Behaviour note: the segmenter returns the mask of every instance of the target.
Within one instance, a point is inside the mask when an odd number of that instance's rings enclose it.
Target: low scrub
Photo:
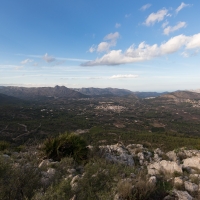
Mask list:
[[[69,156],[73,157],[75,161],[79,162],[83,161],[87,159],[88,151],[86,142],[79,136],[72,134],[66,134],[68,133],[60,135],[57,137],[53,138],[49,138],[44,141],[43,147],[42,149],[47,158],[52,159],[56,161],[60,161],[62,159],[61,158]]]

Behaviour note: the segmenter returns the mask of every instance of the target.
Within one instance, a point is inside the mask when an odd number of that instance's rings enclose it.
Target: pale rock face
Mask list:
[[[184,154],[185,153],[187,157],[194,157],[195,156],[200,157],[200,150],[184,150]]]
[[[154,153],[159,155],[160,156],[164,154],[159,148],[158,148],[154,150]]]
[[[165,154],[169,157],[169,159],[172,161],[177,161],[178,159],[178,158],[175,152],[174,151],[170,151]]]
[[[150,177],[148,182],[153,185],[156,185],[157,181],[157,180],[156,176],[152,176]]]
[[[188,158],[183,160],[183,166],[186,167],[192,167],[196,168],[200,170],[200,156],[193,156],[195,157]]]
[[[185,181],[184,183],[185,189],[189,192],[197,192],[198,190],[199,189],[197,184],[189,182],[190,181]]]
[[[47,172],[49,177],[53,177],[55,175],[56,171],[54,168],[49,168]]]
[[[148,174],[152,175],[156,175],[162,173],[160,172],[167,173],[165,172],[172,174],[175,172],[182,173],[182,168],[177,163],[172,161],[173,162],[169,161],[163,160],[159,162],[154,162],[154,163],[147,166],[148,172]]]
[[[179,198],[176,200],[193,200],[193,197],[189,194],[187,193],[189,192],[185,191],[173,190],[173,193]]]
[[[154,158],[153,158],[155,162],[158,162],[162,160],[156,152],[154,155]]]
[[[44,160],[40,163],[38,167],[40,168],[49,166],[51,162],[47,159],[45,160]]]
[[[77,174],[74,178],[73,176],[72,182],[71,180],[70,184],[72,191],[78,192],[76,191],[78,191],[78,181],[82,178],[78,175]]]
[[[175,186],[179,186],[183,185],[183,179],[180,177],[175,177],[174,180],[174,184]]]
[[[104,152],[105,150],[105,158],[110,161],[115,163],[119,163],[124,164],[129,166],[133,166],[134,165],[134,161],[132,156],[124,146],[120,144],[118,144],[114,145],[100,146],[99,148],[103,150]]]

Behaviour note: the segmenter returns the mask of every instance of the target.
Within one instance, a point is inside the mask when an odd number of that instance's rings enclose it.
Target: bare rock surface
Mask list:
[[[147,166],[148,172],[148,174],[152,175],[156,175],[162,173],[168,173],[172,174],[176,172],[178,173],[182,173],[182,169],[181,166],[179,166],[176,162],[172,161],[169,161],[163,160],[159,162],[154,162],[154,163]]]

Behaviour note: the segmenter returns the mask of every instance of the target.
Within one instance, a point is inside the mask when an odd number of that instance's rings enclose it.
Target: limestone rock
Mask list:
[[[189,192],[197,192],[198,190],[198,185],[194,183],[188,182],[190,181],[185,181],[184,183],[185,189]]]
[[[115,145],[99,146],[99,147],[105,154],[105,158],[110,161],[115,163],[119,163],[124,164],[129,166],[133,166],[134,165],[134,161],[132,155],[130,155],[129,151],[121,144],[117,144]]]
[[[185,167],[189,167],[196,168],[200,170],[200,157],[196,156],[192,156],[194,157],[184,159],[183,162],[183,166]]]
[[[156,176],[152,176],[150,177],[148,182],[152,185],[156,185],[157,181],[157,180]]]
[[[163,160],[159,162],[154,162],[154,163],[147,166],[148,172],[148,174],[152,175],[156,175],[162,173],[167,173],[172,174],[176,172],[181,173],[182,173],[182,169],[181,166],[179,166],[176,162]]]
[[[178,159],[177,155],[176,155],[175,151],[170,151],[165,154],[169,157],[169,159],[172,161],[177,161]]]
[[[173,190],[173,192],[177,197],[178,199],[176,200],[193,200],[193,198],[190,194],[189,195],[187,191],[185,191]]]
[[[174,180],[174,186],[182,186],[183,184],[183,179],[180,177],[175,177]]]

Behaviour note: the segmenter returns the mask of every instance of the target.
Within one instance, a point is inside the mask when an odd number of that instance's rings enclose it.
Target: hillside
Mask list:
[[[95,88],[92,87],[88,88],[75,88],[74,90],[86,95],[95,96],[124,96],[133,94],[133,92],[129,90],[124,89],[112,88]]]
[[[9,86],[7,87],[0,87],[0,93],[18,98],[22,99],[31,100],[38,99],[46,97],[50,97],[67,98],[81,98],[86,97],[86,96],[78,92],[68,88],[64,86],[46,87],[34,87],[30,88],[22,87],[17,87]]]
[[[11,104],[24,103],[24,101],[15,97],[10,96],[3,94],[0,93],[0,105]]]
[[[152,97],[156,97],[166,94],[168,94],[168,92],[159,93],[157,92],[132,92],[139,98],[145,98]]]
[[[200,100],[200,94],[195,92],[185,91],[178,91],[171,93],[162,95],[161,98],[168,99],[175,99],[173,100],[177,99],[181,100],[182,98],[182,100],[185,99],[196,100]]]

